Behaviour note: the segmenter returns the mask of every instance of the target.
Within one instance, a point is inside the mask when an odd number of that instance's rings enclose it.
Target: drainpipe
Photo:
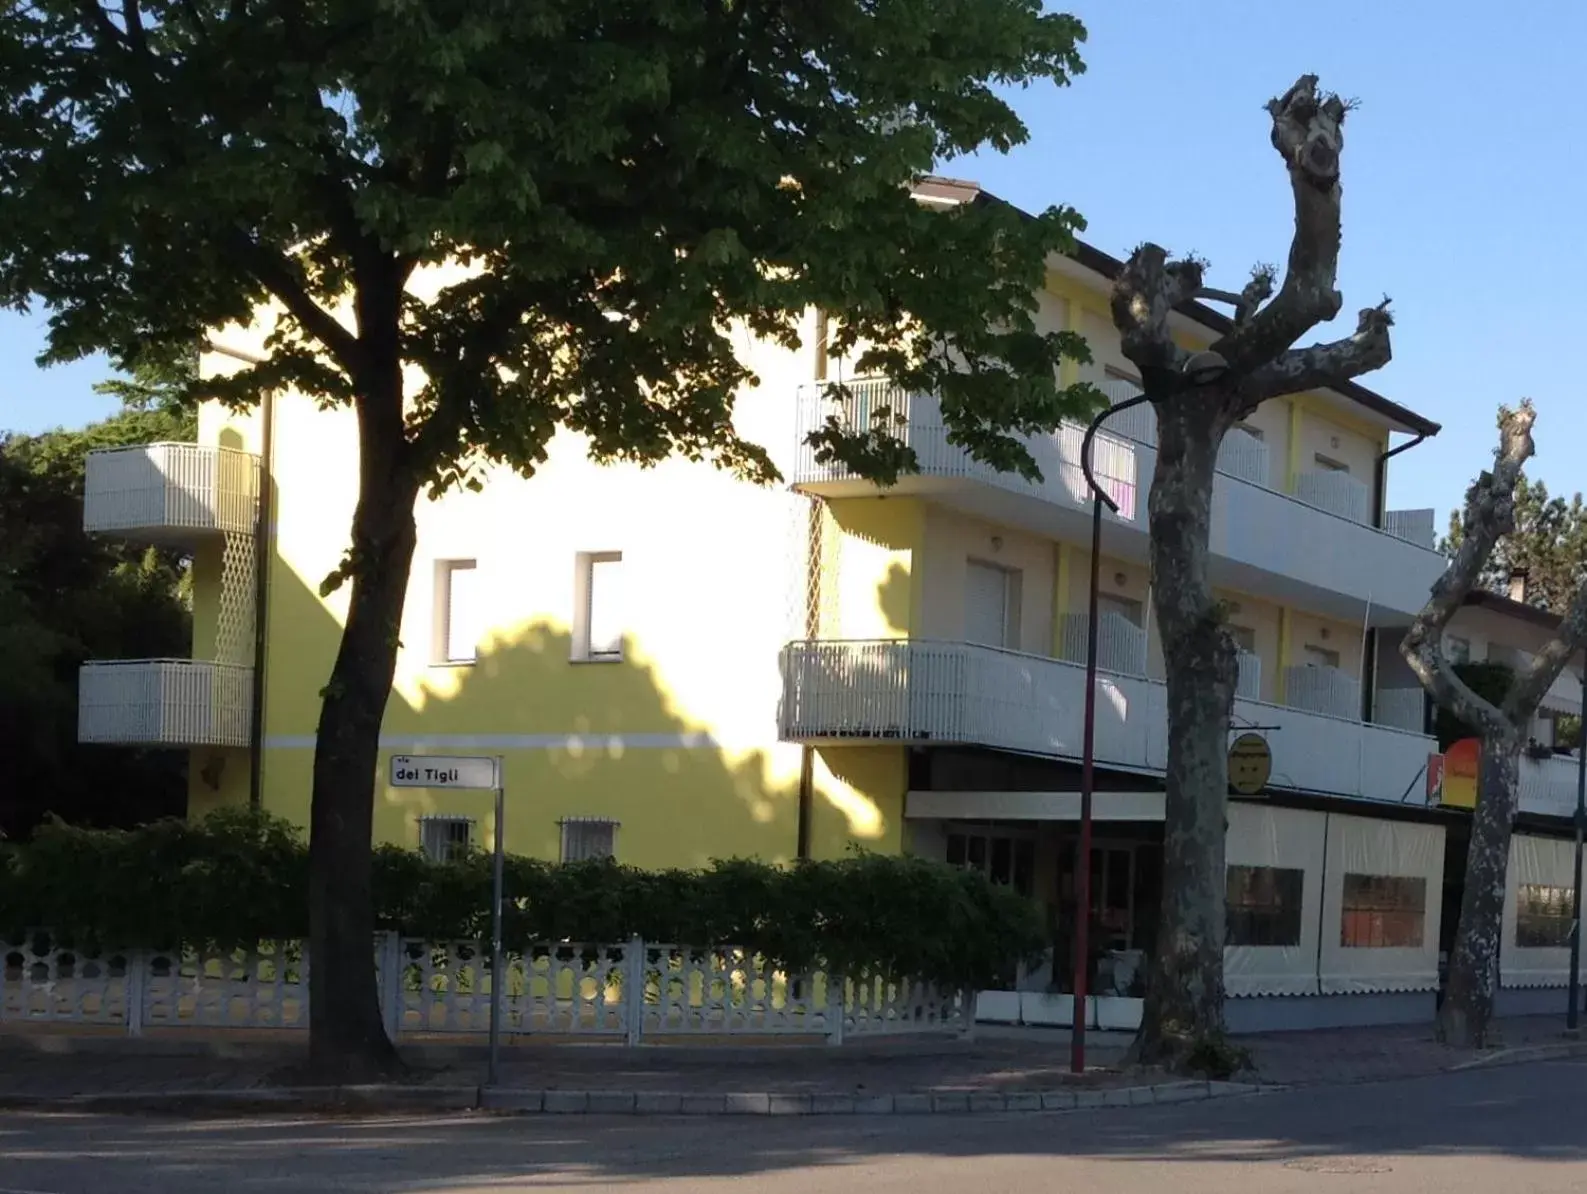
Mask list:
[[[250,737],[250,808],[257,809],[262,806],[263,741],[267,636],[267,619],[271,549],[270,534],[273,518],[274,396],[269,390],[261,397],[261,454],[255,538],[254,614],[255,620]]]
[[[1378,529],[1382,528],[1385,511],[1387,475],[1387,463],[1390,458],[1414,448],[1428,438],[1428,433],[1419,433],[1411,440],[1397,447],[1386,450],[1378,456],[1375,467],[1374,488],[1373,526]]]
[[[807,516],[807,564],[805,590],[804,632],[806,643],[812,642],[819,636],[820,612],[821,554],[823,519],[822,500],[813,497],[808,499]],[[811,858],[811,845],[814,793],[813,788],[814,748],[808,744],[802,745],[797,808],[796,857],[799,861]]]

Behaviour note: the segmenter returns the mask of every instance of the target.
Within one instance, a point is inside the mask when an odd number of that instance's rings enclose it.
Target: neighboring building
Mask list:
[[[829,382],[853,380],[848,362],[827,357],[813,313],[799,354],[744,340],[762,384],[740,402],[739,430],[772,451],[790,485],[758,490],[698,464],[598,468],[567,433],[532,481],[496,472],[482,491],[425,503],[381,753],[497,754],[506,759],[508,848],[553,859],[610,853],[637,866],[690,866],[731,855],[836,857],[848,849],[907,850],[981,869],[1046,904],[1060,958],[1072,917],[1088,570],[1089,496],[1078,466],[1079,427],[1032,442],[1043,483],[997,474],[948,445],[931,399],[858,379],[846,415],[857,420],[883,399],[899,413],[923,470],[887,492],[815,462],[802,437],[830,407]],[[1272,773],[1260,796],[1230,807],[1231,986],[1250,1025],[1428,1015],[1437,976],[1445,828],[1461,815],[1429,806],[1424,704],[1395,647],[1445,562],[1434,550],[1434,512],[1384,509],[1390,435],[1431,436],[1438,425],[1359,386],[1268,402],[1224,445],[1214,501],[1214,574],[1243,652],[1233,729],[1266,741]],[[193,747],[191,812],[249,800],[306,825],[315,720],[345,611],[345,594],[317,595],[346,545],[356,486],[354,419],[288,394],[251,416],[205,409],[198,444],[103,453],[89,461],[87,528],[188,545],[195,551],[195,659],[87,665],[82,676],[83,740]],[[1153,416],[1146,406],[1122,413],[1095,446],[1098,469],[1121,507],[1104,530],[1094,900],[1104,988],[1121,990],[1152,936],[1161,870],[1165,720],[1162,657],[1150,614],[1145,498],[1155,460]],[[1116,400],[1136,390],[1106,311],[1116,260],[1086,246],[1051,264],[1039,318],[1086,334],[1097,360],[1082,372]],[[488,794],[389,788],[380,776],[375,836],[439,853],[492,838]],[[1031,1018],[1062,1016],[1061,976],[1038,974],[1001,1000]],[[1227,323],[1199,306],[1174,318],[1187,346],[1210,343]],[[204,361],[215,370],[257,349],[257,339],[227,332]],[[975,187],[937,179],[921,188],[935,202],[982,201]]]

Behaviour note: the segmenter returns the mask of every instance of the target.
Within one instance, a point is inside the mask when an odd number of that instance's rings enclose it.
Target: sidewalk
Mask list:
[[[413,1069],[402,1084],[349,1092],[282,1091],[272,1076],[303,1058],[303,1044],[259,1040],[0,1035],[0,1105],[100,1106],[134,1109],[353,1104],[368,1110],[452,1110],[478,1106],[530,1111],[731,1112],[898,1110],[1029,1110],[1183,1100],[1250,1091],[1252,1086],[1177,1082],[1160,1073],[1122,1068],[1128,1034],[1092,1033],[1088,1040],[1088,1074],[1071,1075],[1067,1031],[984,1026],[973,1041],[937,1039],[846,1046],[658,1045],[635,1049],[604,1043],[514,1044],[503,1048],[499,1087],[481,1100],[486,1051],[476,1045],[412,1045],[402,1051]],[[1587,1045],[1564,1042],[1557,1017],[1504,1022],[1504,1048],[1479,1054],[1439,1047],[1425,1026],[1339,1030],[1244,1037],[1258,1070],[1244,1081],[1271,1085],[1341,1084],[1417,1076],[1538,1056],[1587,1055]]]

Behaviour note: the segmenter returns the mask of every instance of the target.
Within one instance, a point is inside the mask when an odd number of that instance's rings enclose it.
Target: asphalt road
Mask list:
[[[1187,1105],[1055,1115],[788,1119],[410,1118],[367,1121],[288,1119],[188,1122],[163,1119],[12,1115],[0,1118],[0,1194],[253,1192],[412,1191],[481,1194],[553,1190],[734,1191],[798,1194],[863,1191],[869,1194],[1022,1194],[1042,1190],[1160,1194],[1225,1194],[1242,1188],[1257,1194],[1491,1194],[1495,1191],[1576,1194],[1587,1188],[1587,1061],[1494,1068],[1413,1081],[1312,1089]]]

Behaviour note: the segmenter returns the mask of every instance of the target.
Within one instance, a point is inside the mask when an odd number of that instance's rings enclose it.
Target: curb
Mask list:
[[[388,1086],[308,1087],[249,1090],[203,1090],[59,1096],[0,1096],[0,1109],[57,1112],[204,1116],[298,1112],[354,1114],[483,1111],[501,1115],[732,1116],[851,1116],[1060,1112],[1185,1103],[1275,1091],[1285,1088],[1247,1083],[1188,1080],[1151,1085],[1087,1091],[957,1092],[918,1092],[871,1095],[840,1093],[741,1092],[717,1094],[651,1091],[582,1091],[505,1088]]]
[[[587,1115],[792,1116],[809,1115],[850,1116],[1058,1112],[1184,1103],[1273,1091],[1283,1088],[1245,1083],[1188,1080],[1160,1084],[1089,1091],[930,1092],[866,1095],[823,1093],[749,1092],[703,1095],[698,1093],[548,1090],[481,1088],[479,1109],[505,1115]]]
[[[1587,1056],[1587,1041],[1521,1046],[1499,1049],[1451,1067],[1449,1072],[1458,1072],[1504,1065],[1541,1061],[1558,1060]]]

